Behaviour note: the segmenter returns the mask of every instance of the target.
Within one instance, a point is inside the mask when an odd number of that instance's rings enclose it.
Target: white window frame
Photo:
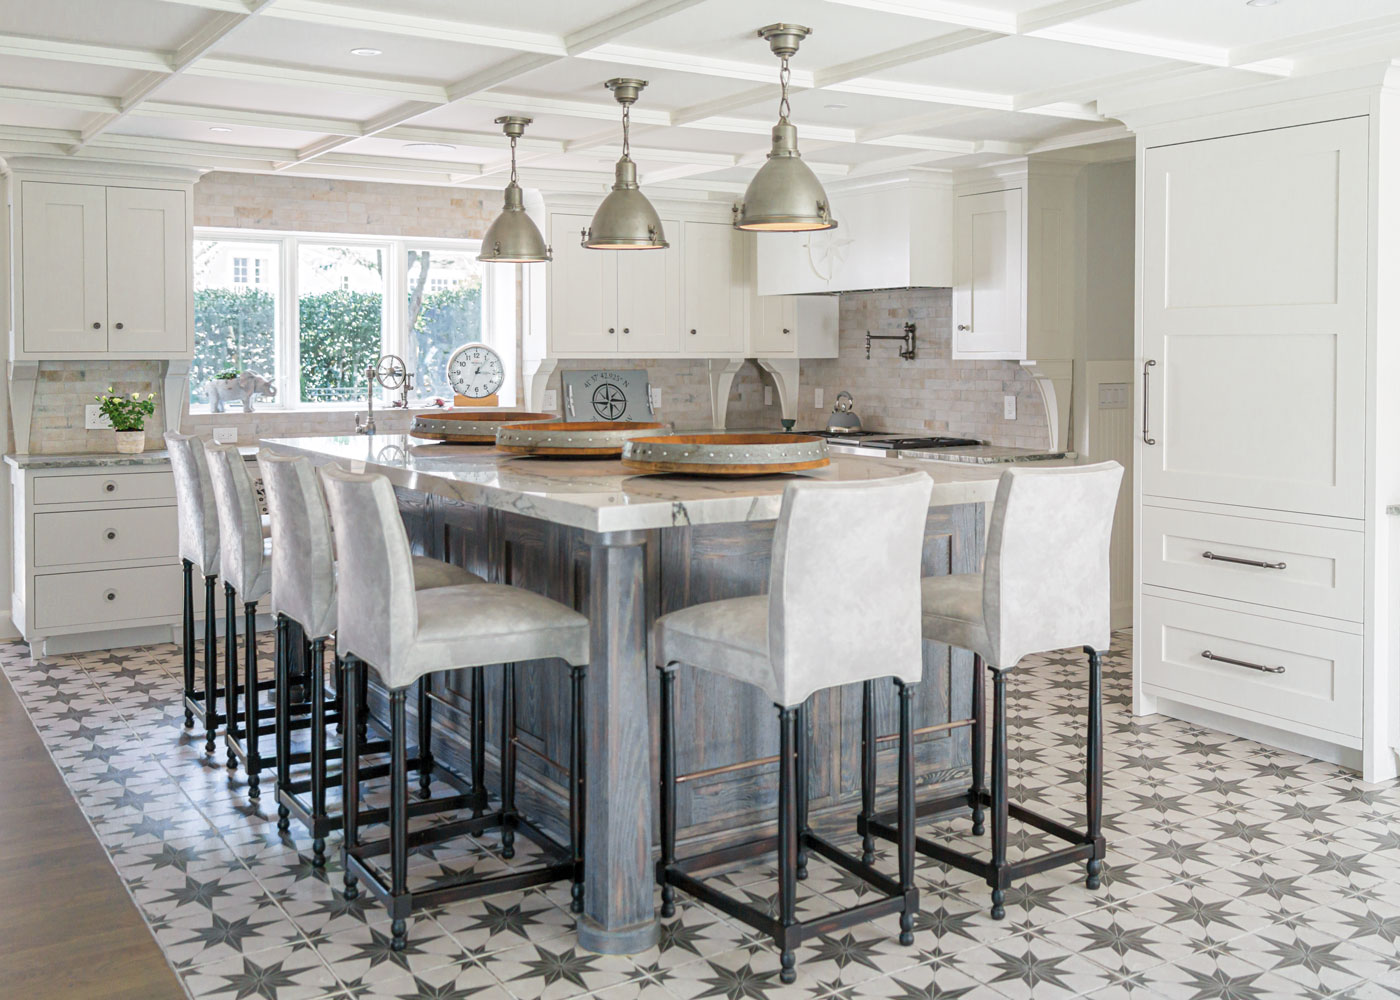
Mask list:
[[[445,238],[387,237],[358,234],[194,227],[193,240],[221,240],[278,245],[280,253],[280,272],[277,288],[275,316],[275,351],[280,364],[276,377],[277,398],[258,405],[264,409],[326,411],[362,409],[363,401],[314,403],[297,400],[297,380],[293,374],[299,371],[299,247],[309,245],[377,248],[385,250],[381,352],[408,359],[410,339],[406,323],[407,285],[407,255],[409,248],[476,254],[480,252],[480,240]],[[502,406],[516,405],[516,282],[518,265],[483,264],[482,298],[483,340],[500,354],[506,377],[498,397]]]

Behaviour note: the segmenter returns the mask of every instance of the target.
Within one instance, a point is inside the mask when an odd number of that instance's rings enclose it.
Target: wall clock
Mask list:
[[[458,348],[450,355],[447,367],[447,376],[455,394],[454,406],[493,406],[498,404],[498,392],[504,382],[505,374],[502,359],[496,351],[484,343],[472,342]]]

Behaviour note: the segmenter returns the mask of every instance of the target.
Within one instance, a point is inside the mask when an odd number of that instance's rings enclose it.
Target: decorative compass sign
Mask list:
[[[572,421],[651,421],[653,417],[648,391],[649,384],[646,370],[610,370],[563,371],[561,378],[565,419]]]

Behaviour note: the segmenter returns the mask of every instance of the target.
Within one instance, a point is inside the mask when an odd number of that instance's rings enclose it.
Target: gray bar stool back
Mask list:
[[[276,730],[279,827],[286,830],[293,814],[313,836],[313,867],[325,866],[325,835],[341,827],[341,815],[327,813],[327,788],[339,785],[339,776],[328,774],[327,730],[329,725],[343,726],[343,677],[339,654],[335,658],[335,700],[328,716],[324,678],[325,645],[337,627],[337,571],[332,530],[323,488],[315,467],[308,458],[261,450],[258,459],[272,526],[271,590],[280,648],[289,651],[294,623],[310,643],[309,694],[311,701],[309,721],[295,716],[291,702],[291,657],[282,657],[276,683],[277,699]],[[430,677],[418,680],[418,746],[414,761],[423,798],[429,797],[432,771]],[[416,589],[484,582],[482,578],[464,569],[431,558],[413,556],[413,575]],[[388,752],[387,742],[365,743],[367,709],[364,698],[359,699],[360,754]],[[292,752],[291,733],[309,726],[309,751]],[[290,768],[309,763],[310,776],[293,782]],[[478,781],[475,790],[482,805],[486,796],[484,781]],[[483,752],[478,744],[472,748],[474,769]],[[471,710],[480,712],[479,702]]]
[[[359,685],[353,676],[372,665],[388,692],[391,753],[388,840],[360,843],[358,734],[347,725],[343,793],[345,894],[353,898],[362,879],[389,909],[393,949],[406,947],[408,915],[422,907],[520,889],[561,879],[572,879],[574,911],[581,912],[583,895],[583,688],[590,633],[587,617],[546,598],[512,586],[481,583],[416,590],[409,544],[392,486],[382,475],[351,473],[333,464],[321,471],[337,539],[339,581],[337,645],[345,663],[347,716],[354,717]],[[501,810],[415,830],[410,843],[408,818],[463,805],[450,799],[408,803],[405,701],[407,687],[428,674],[504,663],[501,752]],[[572,732],[569,774],[569,846],[561,845],[515,808],[515,662],[561,658],[572,667]],[[491,876],[469,873],[436,879],[425,887],[409,889],[408,851],[498,827],[502,830],[502,854],[510,859],[517,829],[542,847],[548,859],[544,865]],[[373,859],[387,853],[391,861],[387,873]]]
[[[923,540],[932,484],[926,473],[918,472],[888,479],[853,483],[800,482],[787,485],[774,537],[769,594],[700,604],[661,616],[654,625],[654,645],[661,672],[661,801],[662,847],[657,879],[662,883],[663,916],[673,915],[676,887],[771,936],[781,951],[781,981],[795,982],[795,951],[807,935],[828,932],[893,913],[900,913],[901,943],[910,945],[919,892],[914,884],[912,687],[923,675],[919,588]],[[676,667],[682,663],[760,687],[776,706],[780,728],[778,825],[779,911],[777,919],[722,892],[692,873],[720,863],[773,850],[773,838],[677,860],[675,787],[679,781],[675,737]],[[812,832],[807,826],[804,703],[816,691],[893,675],[899,691],[898,803],[907,816],[898,853],[898,876],[894,880]],[[809,849],[868,883],[879,897],[805,923],[796,919],[796,881],[804,876]]]
[[[918,804],[919,816],[943,814],[963,803],[971,806],[974,836],[985,833],[984,808],[991,807],[991,859],[977,858],[922,837],[916,839],[916,850],[940,862],[984,877],[992,889],[992,917],[1005,917],[1005,890],[1017,879],[1064,864],[1086,861],[1088,889],[1098,889],[1105,847],[1101,826],[1103,761],[1101,656],[1110,646],[1109,543],[1123,469],[1113,461],[1075,468],[1011,468],[1001,475],[993,508],[983,572],[923,579],[923,638],[973,652],[972,781],[970,791]],[[1009,674],[1026,655],[1081,646],[1088,657],[1086,828],[1083,832],[1008,802],[1006,685]],[[1065,848],[1014,862],[1006,861],[1009,816],[1069,843]],[[875,836],[891,839],[900,834],[889,814],[876,815],[868,793],[859,826],[869,853]],[[983,785],[985,726],[984,667],[993,673],[991,793]],[[873,772],[873,750],[866,746],[864,774]]]
[[[176,493],[178,542],[183,574],[183,605],[182,623],[185,726],[192,729],[196,715],[205,725],[206,753],[214,754],[217,726],[226,720],[218,711],[217,660],[215,585],[219,570],[219,526],[212,485],[202,441],[196,437],[167,432],[164,438],[170,458]],[[204,690],[197,690],[194,642],[195,626],[193,576],[196,571],[204,578]]]
[[[225,641],[226,648],[225,713],[228,719],[225,732],[229,769],[235,769],[241,757],[247,776],[249,798],[260,798],[260,771],[272,762],[262,760],[259,738],[271,732],[262,730],[258,692],[274,689],[274,681],[259,682],[257,672],[256,605],[270,590],[270,540],[263,536],[261,515],[245,460],[235,445],[204,443],[218,516],[220,540],[219,555],[226,602]],[[238,685],[237,602],[241,597],[244,621],[244,684]],[[241,716],[239,695],[243,695]]]

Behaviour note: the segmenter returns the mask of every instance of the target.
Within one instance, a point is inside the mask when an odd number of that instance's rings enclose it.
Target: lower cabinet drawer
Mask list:
[[[40,504],[98,502],[125,500],[173,499],[175,495],[173,474],[167,470],[153,472],[70,475],[36,476],[33,481],[33,503]]]
[[[1295,731],[1300,726],[1359,739],[1362,725],[1362,638],[1358,635],[1150,596],[1142,596],[1142,634],[1137,641],[1137,656],[1142,681],[1151,693],[1177,698],[1225,714]]]
[[[1363,619],[1365,539],[1364,532],[1248,517],[1143,505],[1141,509],[1142,583],[1356,622]]]
[[[33,565],[37,567],[80,566],[104,562],[166,558],[173,559],[178,556],[176,509],[172,506],[35,513],[32,552]]]
[[[177,564],[164,566],[36,575],[34,579],[32,619],[38,629],[48,629],[179,616],[182,606],[182,574]]]

